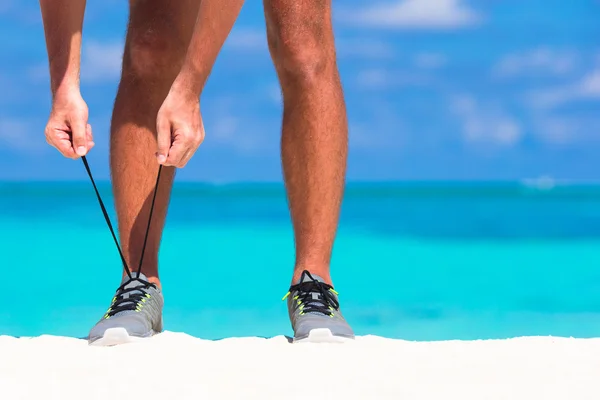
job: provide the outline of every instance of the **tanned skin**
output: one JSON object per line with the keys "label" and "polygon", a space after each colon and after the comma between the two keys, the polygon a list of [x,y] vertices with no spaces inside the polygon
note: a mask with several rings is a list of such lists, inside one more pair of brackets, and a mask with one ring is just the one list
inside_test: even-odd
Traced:
{"label": "tanned skin", "polygon": [[[176,168],[185,166],[205,138],[200,108],[201,93],[219,52],[235,21],[244,0],[130,0],[130,15],[123,61],[123,70],[114,109],[111,131],[111,168],[120,235],[126,260],[135,272],[139,262],[151,199],[159,164],[164,166],[142,270],[151,282],[160,284],[158,272],[158,252]],[[305,268],[331,284],[330,261],[338,223],[346,169],[348,132],[345,103],[337,65],[331,17],[331,0],[264,0],[269,49],[280,81],[284,105],[281,142],[282,165],[295,237],[296,258],[292,281],[296,281]],[[66,157],[75,158],[86,154],[93,146],[92,132],[87,123],[88,110],[79,92],[79,66],[84,0],[40,0],[47,39],[53,97],[53,107],[46,131],[47,140]]]}

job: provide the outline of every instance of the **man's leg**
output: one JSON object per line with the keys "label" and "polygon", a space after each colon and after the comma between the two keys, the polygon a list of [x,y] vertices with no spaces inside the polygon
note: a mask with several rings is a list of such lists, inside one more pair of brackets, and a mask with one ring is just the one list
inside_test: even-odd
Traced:
{"label": "man's leg", "polygon": [[341,83],[337,67],[331,17],[331,0],[264,0],[270,51],[281,83],[284,107],[281,148],[284,176],[295,235],[296,251],[296,261],[293,283],[298,280],[304,269],[323,278],[327,283],[331,283],[329,267],[344,187],[348,138],[346,112]]}
{"label": "man's leg", "polygon": [[292,285],[287,296],[289,314],[296,342],[329,342],[354,338],[354,333],[342,315],[336,292],[331,285],[330,262],[344,188],[348,137],[345,105],[337,66],[331,19],[331,0],[264,0],[270,51],[281,83],[284,106],[281,148],[284,176],[295,235],[296,259]]}
{"label": "man's leg", "polygon": [[[118,220],[120,237],[126,261],[133,272],[138,269],[158,167],[155,155],[157,150],[156,135],[156,120],[158,111],[183,61],[195,22],[198,8],[198,0],[130,0],[130,17],[123,59],[123,70],[114,109],[111,133],[111,169]],[[90,331],[89,342],[95,345],[115,345],[151,336],[163,330],[162,317],[163,299],[158,278],[158,251],[174,175],[174,168],[163,168],[142,270],[147,279],[123,280],[106,313]]]}
{"label": "man's leg", "polygon": [[[130,0],[130,17],[124,53],[122,77],[115,103],[111,132],[111,153],[110,161],[120,238],[127,263],[133,271],[137,271],[140,260],[153,192],[159,167],[155,156],[157,150],[156,135],[156,121],[157,113],[175,78],[183,61],[196,19],[199,0]],[[158,284],[158,252],[169,200],[170,192],[175,172],[173,167],[165,167],[162,172],[142,269],[149,281]]]}

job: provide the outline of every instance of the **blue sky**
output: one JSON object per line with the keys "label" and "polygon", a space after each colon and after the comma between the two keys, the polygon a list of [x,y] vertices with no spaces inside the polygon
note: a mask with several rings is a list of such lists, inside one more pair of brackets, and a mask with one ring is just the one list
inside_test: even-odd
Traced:
{"label": "blue sky", "polygon": [[[346,95],[350,124],[349,180],[459,180],[520,179],[544,176],[570,180],[600,180],[600,0],[334,0],[334,14],[339,63]],[[248,0],[239,19],[218,60],[202,98],[203,113],[207,136],[204,143],[188,166],[179,173],[179,179],[219,182],[242,181],[280,181],[279,136],[281,105],[276,77],[267,51],[261,2]],[[50,105],[47,63],[42,23],[37,1],[0,0],[0,179],[14,180],[87,179],[81,162],[64,159],[45,143],[43,132]],[[84,32],[82,92],[88,104],[97,144],[89,158],[97,177],[108,180],[108,132],[110,116],[118,80],[128,4],[123,0],[88,1]]]}

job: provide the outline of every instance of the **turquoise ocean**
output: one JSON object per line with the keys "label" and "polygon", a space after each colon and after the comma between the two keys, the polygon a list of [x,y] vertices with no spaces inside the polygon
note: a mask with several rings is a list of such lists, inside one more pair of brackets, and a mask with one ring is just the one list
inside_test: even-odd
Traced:
{"label": "turquoise ocean", "polygon": [[[522,183],[412,183],[348,184],[332,264],[332,274],[344,314],[359,335],[371,334],[411,340],[487,339],[531,335],[551,335],[581,337],[600,336],[600,185],[530,185]],[[285,303],[280,300],[288,288],[294,259],[293,236],[282,184],[244,184],[216,185],[175,182],[160,255],[161,276],[165,297],[165,329],[208,339],[236,336],[273,336],[291,333]],[[35,336],[46,334],[84,337],[104,312],[120,280],[121,262],[89,182],[0,183],[0,237],[2,245],[2,286],[0,290],[0,335]],[[115,222],[109,182],[98,185]]]}

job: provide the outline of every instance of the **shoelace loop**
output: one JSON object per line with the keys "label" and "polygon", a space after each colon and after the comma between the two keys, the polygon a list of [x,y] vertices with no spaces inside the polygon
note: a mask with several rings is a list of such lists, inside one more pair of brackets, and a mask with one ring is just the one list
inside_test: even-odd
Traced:
{"label": "shoelace loop", "polygon": [[[333,317],[333,311],[339,310],[339,303],[335,295],[336,293],[331,285],[315,280],[308,271],[304,271],[302,275],[306,274],[311,280],[302,282],[303,278],[301,278],[301,283],[290,286],[288,293],[284,299],[290,294],[296,292],[294,299],[302,306],[301,314],[312,313],[316,313],[328,316]],[[312,295],[317,293],[317,297]]]}
{"label": "shoelace loop", "polygon": [[[156,288],[156,285],[140,278],[132,278],[123,283],[118,289],[111,305],[105,316],[106,319],[124,311],[137,311],[140,303],[145,301],[144,299],[151,296],[145,291],[151,287]],[[126,286],[135,281],[139,281],[141,285],[127,288]]]}

